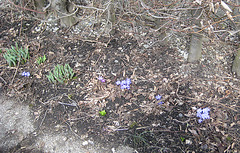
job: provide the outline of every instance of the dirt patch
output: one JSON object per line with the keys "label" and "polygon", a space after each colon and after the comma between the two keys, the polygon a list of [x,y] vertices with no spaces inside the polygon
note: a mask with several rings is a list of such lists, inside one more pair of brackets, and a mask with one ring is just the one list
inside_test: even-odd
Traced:
{"label": "dirt patch", "polygon": [[31,133],[34,131],[34,127],[33,122],[30,117],[29,115],[30,113],[30,109],[22,104],[20,103],[16,103],[15,101],[6,99],[2,97],[0,99],[0,103],[1,105],[0,110],[1,114],[0,115],[1,118],[0,123],[1,121],[0,127],[1,131],[0,136],[0,150],[4,151],[8,149],[9,148],[17,146],[19,142],[21,142],[25,138]]}
{"label": "dirt patch", "polygon": [[[112,39],[105,38],[96,42],[85,41],[76,35],[72,34],[70,29],[61,29],[56,33],[45,30],[37,32],[33,29],[40,22],[9,16],[9,12],[3,11],[1,21],[1,48],[10,48],[16,41],[23,46],[28,46],[30,53],[30,58],[27,63],[16,68],[8,67],[3,56],[5,50],[0,54],[1,62],[0,73],[1,89],[6,95],[17,97],[25,104],[29,105],[34,116],[34,123],[39,132],[52,131],[51,136],[56,132],[63,132],[70,133],[77,138],[85,139],[89,146],[92,142],[101,144],[107,148],[117,148],[118,144],[127,145],[141,152],[185,152],[189,151],[202,152],[238,152],[240,148],[239,143],[239,80],[230,72],[233,56],[236,48],[230,45],[213,42],[209,40],[204,43],[203,57],[200,62],[191,64],[186,62],[184,55],[187,49],[186,44],[189,39],[176,34],[168,44],[156,44],[151,47],[145,45],[139,46],[138,42],[132,37],[124,35],[118,31]],[[75,78],[63,84],[54,84],[49,82],[46,76],[56,65],[68,63],[75,71]],[[51,152],[58,152],[58,149],[50,146],[73,143],[75,140],[64,136],[53,137],[52,144],[41,144]],[[199,124],[196,115],[197,109],[209,107],[211,118]],[[123,79],[130,78],[132,83],[129,90],[122,90],[115,82]],[[40,65],[36,63],[37,57],[47,55],[47,61]],[[31,77],[20,76],[23,71],[30,71]],[[162,95],[162,105],[155,99],[155,95]],[[98,115],[101,110],[108,112],[105,116]],[[101,75],[106,81],[102,83],[98,78]],[[18,143],[23,147],[25,143]]]}

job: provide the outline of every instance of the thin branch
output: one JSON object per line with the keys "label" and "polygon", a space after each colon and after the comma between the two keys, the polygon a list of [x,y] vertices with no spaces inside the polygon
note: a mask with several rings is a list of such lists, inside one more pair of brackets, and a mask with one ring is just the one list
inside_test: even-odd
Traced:
{"label": "thin branch", "polygon": [[7,83],[0,75],[0,79],[5,83],[6,86]]}
{"label": "thin branch", "polygon": [[46,117],[48,110],[49,109],[47,109],[44,114],[44,116],[39,126],[39,129],[41,127]]}
{"label": "thin branch", "polygon": [[16,7],[19,8],[23,10],[27,10],[33,12],[41,14],[45,14],[47,12],[41,12],[34,10],[23,7],[17,5],[12,2],[12,1],[9,0],[7,1]]}
{"label": "thin branch", "polygon": [[20,59],[18,62],[18,64],[16,70],[12,79],[11,84],[12,85],[16,76],[20,63]]}
{"label": "thin branch", "polygon": [[165,13],[161,12],[159,13],[167,16],[163,17],[165,16],[158,16],[154,15],[148,11],[151,9],[152,9],[152,8],[148,6],[141,0],[140,1],[142,6],[146,9],[148,14],[153,17],[159,19],[170,18],[179,19],[179,17]]}
{"label": "thin branch", "polygon": [[[213,23],[209,25],[204,27],[200,30],[196,32],[191,32],[194,33],[199,33],[209,27],[218,23],[225,22],[223,21],[229,20],[229,18],[225,18],[227,19],[220,20]],[[233,16],[233,18],[240,16],[240,15],[235,15],[237,16]]]}

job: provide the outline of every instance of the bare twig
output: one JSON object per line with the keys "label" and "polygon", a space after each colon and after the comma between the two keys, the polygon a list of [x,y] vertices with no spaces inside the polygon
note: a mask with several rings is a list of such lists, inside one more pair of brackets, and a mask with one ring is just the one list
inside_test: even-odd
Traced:
{"label": "bare twig", "polygon": [[63,105],[72,106],[76,107],[77,105],[78,104],[72,103],[73,104],[59,102],[58,103]]}
{"label": "bare twig", "polygon": [[5,83],[6,86],[7,83],[0,75],[0,79]]}
{"label": "bare twig", "polygon": [[20,61],[18,61],[18,64],[15,72],[10,85],[12,85],[16,76],[20,63]]}
{"label": "bare twig", "polygon": [[[220,20],[213,23],[209,25],[204,27],[198,31],[194,32],[194,31],[191,33],[199,33],[206,29],[206,28],[210,28],[209,27],[214,25],[218,23],[225,22],[223,21],[229,20],[229,18],[225,18],[227,19]],[[235,15],[237,16],[233,16],[233,18],[239,17],[240,15]]]}
{"label": "bare twig", "polygon": [[41,12],[27,8],[19,6],[13,3],[13,2],[9,0],[7,1],[16,7],[21,9],[26,10],[37,13],[41,14],[45,14],[47,12]]}
{"label": "bare twig", "polygon": [[48,110],[49,109],[47,109],[44,114],[44,116],[39,126],[39,129],[41,127],[46,117]]}

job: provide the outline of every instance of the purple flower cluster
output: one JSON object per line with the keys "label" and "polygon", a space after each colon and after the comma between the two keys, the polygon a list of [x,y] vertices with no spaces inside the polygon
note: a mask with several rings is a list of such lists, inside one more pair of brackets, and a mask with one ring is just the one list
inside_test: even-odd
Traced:
{"label": "purple flower cluster", "polygon": [[[162,96],[161,95],[157,95],[155,98],[158,100],[161,100]],[[164,103],[164,102],[161,101],[157,104],[160,105]]]}
{"label": "purple flower cluster", "polygon": [[200,118],[198,121],[200,124],[203,120],[208,119],[210,119],[209,113],[210,111],[211,110],[207,107],[202,109],[200,107],[197,111],[197,115],[196,116]]}
{"label": "purple flower cluster", "polygon": [[107,81],[101,76],[99,76],[98,79],[99,80],[103,83]]}
{"label": "purple flower cluster", "polygon": [[117,80],[116,85],[120,85],[120,88],[123,89],[128,89],[129,90],[130,89],[131,79],[127,78],[126,80],[118,81]]}
{"label": "purple flower cluster", "polygon": [[22,74],[20,75],[27,77],[31,76],[30,75],[30,72],[24,72],[26,71],[22,72]]}

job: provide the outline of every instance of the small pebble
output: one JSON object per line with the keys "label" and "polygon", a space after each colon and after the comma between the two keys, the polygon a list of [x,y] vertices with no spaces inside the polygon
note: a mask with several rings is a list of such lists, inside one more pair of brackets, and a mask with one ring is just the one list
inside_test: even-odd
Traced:
{"label": "small pebble", "polygon": [[85,141],[81,144],[84,146],[88,145],[88,141]]}

